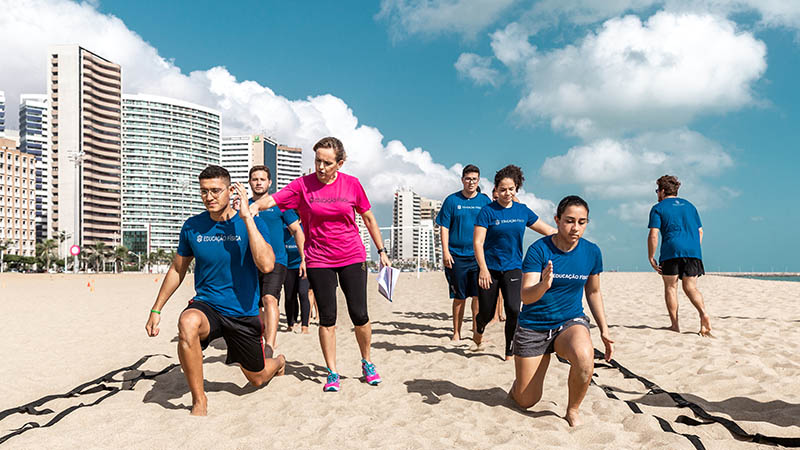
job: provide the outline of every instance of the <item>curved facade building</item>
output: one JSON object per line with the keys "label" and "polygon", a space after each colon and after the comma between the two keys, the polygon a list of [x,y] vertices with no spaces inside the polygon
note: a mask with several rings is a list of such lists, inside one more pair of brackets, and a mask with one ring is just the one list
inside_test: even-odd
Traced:
{"label": "curved facade building", "polygon": [[176,99],[147,95],[123,95],[122,104],[123,152],[123,175],[122,179],[123,197],[123,243],[134,253],[147,253],[161,249],[171,251],[177,248],[180,229],[187,218],[205,210],[199,195],[198,175],[209,164],[220,165],[220,112],[209,108]]}

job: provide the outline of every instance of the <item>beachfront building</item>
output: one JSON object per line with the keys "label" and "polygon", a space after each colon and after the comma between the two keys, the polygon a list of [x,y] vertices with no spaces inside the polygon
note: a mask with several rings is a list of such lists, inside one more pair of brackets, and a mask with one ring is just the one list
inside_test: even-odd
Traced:
{"label": "beachfront building", "polygon": [[50,147],[52,162],[52,235],[63,233],[70,236],[68,242],[78,244],[84,248],[100,242],[110,246],[119,245],[121,238],[122,154],[121,131],[121,69],[119,65],[77,45],[58,45],[49,48],[48,71],[48,98],[51,114],[51,128]]}
{"label": "beachfront building", "polygon": [[402,188],[395,191],[393,204],[392,243],[392,249],[391,258],[395,260],[405,260],[410,261],[416,259],[417,255],[417,248],[416,244],[419,234],[418,228],[420,217],[420,197],[409,188]]}
{"label": "beachfront building", "polygon": [[36,241],[40,242],[52,238],[51,190],[52,180],[52,164],[50,152],[50,115],[47,94],[23,94],[20,96],[19,113],[20,151],[34,156],[36,160],[35,178],[36,196]]}
{"label": "beachfront building", "polygon": [[365,248],[367,260],[372,260],[371,253],[371,238],[363,220],[360,214],[356,213],[355,216],[356,222],[361,240]]}
{"label": "beachfront building", "polygon": [[247,183],[250,168],[255,165],[263,165],[269,168],[273,181],[268,193],[274,193],[285,186],[296,178],[302,176],[302,149],[280,145],[274,140],[262,134],[254,135],[226,136],[222,138],[222,148],[221,165],[229,171],[233,182]]}
{"label": "beachfront building", "polygon": [[0,137],[3,137],[5,132],[5,96],[4,91],[0,91]]}
{"label": "beachfront building", "polygon": [[177,249],[180,230],[186,218],[205,211],[199,192],[198,174],[209,164],[220,165],[220,113],[216,110],[184,101],[158,96],[125,94],[122,98],[122,189],[123,193],[122,214],[123,243],[135,253],[148,253],[162,249],[169,251]]}
{"label": "beachfront building", "polygon": [[35,177],[36,160],[34,156],[17,150],[17,141],[0,137],[0,242],[8,245],[5,253],[23,256],[35,256],[36,232],[35,224],[36,220],[35,211],[36,200]]}
{"label": "beachfront building", "polygon": [[[440,267],[442,262],[442,252],[441,243],[440,226],[436,224],[435,219],[442,205],[442,201],[420,197],[420,226],[431,227],[433,231],[433,236],[427,239],[432,239],[431,245],[434,247],[430,250],[425,250],[425,254],[420,257],[425,260],[435,267]],[[430,245],[420,245],[424,249],[428,249]],[[423,230],[424,234],[430,235],[432,233]]]}

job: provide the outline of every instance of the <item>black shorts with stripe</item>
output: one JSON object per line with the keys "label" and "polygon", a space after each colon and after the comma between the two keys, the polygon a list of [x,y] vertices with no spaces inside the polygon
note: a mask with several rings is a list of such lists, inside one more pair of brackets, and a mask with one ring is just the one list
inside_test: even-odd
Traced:
{"label": "black shorts with stripe", "polygon": [[199,343],[204,351],[212,341],[222,336],[227,346],[227,353],[226,364],[239,363],[243,369],[253,372],[258,372],[264,369],[265,365],[264,347],[262,341],[263,325],[259,316],[235,317],[226,316],[220,313],[207,304],[200,301],[191,300],[185,310],[195,309],[203,313],[208,320],[210,327],[209,335]]}

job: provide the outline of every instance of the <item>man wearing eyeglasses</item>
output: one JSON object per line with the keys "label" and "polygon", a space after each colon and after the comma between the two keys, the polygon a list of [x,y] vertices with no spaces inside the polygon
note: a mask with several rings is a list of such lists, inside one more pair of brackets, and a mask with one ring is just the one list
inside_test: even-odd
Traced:
{"label": "man wearing eyeglasses", "polygon": [[270,236],[266,225],[260,218],[251,216],[247,203],[240,201],[238,213],[231,205],[231,196],[247,199],[247,190],[239,183],[231,186],[229,172],[222,167],[210,165],[199,174],[200,194],[207,211],[187,219],[181,230],[177,253],[159,291],[146,325],[148,336],[158,336],[162,308],[180,285],[192,260],[196,261],[194,278],[196,295],[180,315],[178,325],[178,353],[181,365],[192,395],[191,415],[207,415],[207,399],[203,387],[203,351],[214,339],[222,337],[227,345],[227,364],[238,363],[247,380],[255,386],[261,386],[274,376],[284,374],[285,357],[266,358],[262,341],[263,326],[259,314],[259,272],[271,272],[275,263],[275,255],[263,236]]}
{"label": "man wearing eyeglasses", "polygon": [[[704,274],[701,249],[703,230],[699,215],[695,207],[688,200],[678,197],[678,190],[681,184],[675,176],[665,175],[657,179],[657,189],[658,203],[652,207],[649,218],[648,255],[651,266],[662,276],[665,289],[665,300],[671,322],[670,330],[679,332],[677,286],[680,278],[683,290],[699,313],[701,325],[699,335],[710,336],[711,327],[710,318],[705,307],[703,296],[697,287],[697,279]],[[655,251],[658,246],[659,231],[661,235],[661,248],[659,260],[655,260]]]}
{"label": "man wearing eyeglasses", "polygon": [[448,196],[444,201],[435,221],[440,227],[443,258],[445,273],[449,286],[450,296],[453,300],[453,317],[454,331],[451,340],[457,342],[462,338],[461,331],[465,306],[467,298],[472,298],[473,331],[478,308],[478,276],[479,270],[473,248],[473,232],[476,218],[482,207],[492,202],[490,198],[479,191],[480,171],[476,165],[468,164],[462,171],[462,180],[463,189]]}

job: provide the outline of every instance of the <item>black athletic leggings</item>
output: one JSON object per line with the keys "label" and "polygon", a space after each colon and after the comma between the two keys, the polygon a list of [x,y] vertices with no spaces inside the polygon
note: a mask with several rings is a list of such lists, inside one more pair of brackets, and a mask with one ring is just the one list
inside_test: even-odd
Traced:
{"label": "black athletic leggings", "polygon": [[337,276],[346,300],[349,316],[354,326],[362,326],[369,322],[367,310],[367,296],[366,291],[367,273],[365,263],[360,262],[345,266],[329,268],[308,268],[307,272],[310,285],[314,292],[321,326],[326,327],[335,326],[337,317],[337,299],[336,294]]}
{"label": "black athletic leggings", "polygon": [[504,309],[506,314],[505,329],[505,356],[513,356],[512,347],[520,309],[521,299],[521,284],[522,272],[519,268],[507,271],[501,271],[489,270],[492,281],[489,289],[479,288],[479,307],[476,322],[478,332],[483,333],[487,324],[491,321],[495,313],[499,289],[502,293],[504,300]]}
{"label": "black athletic leggings", "polygon": [[299,278],[299,269],[287,269],[284,285],[285,301],[285,311],[287,319],[287,323],[290,328],[297,322],[298,311],[301,317],[300,323],[303,327],[307,327],[309,323],[310,306],[308,293],[309,287],[309,283],[308,279]]}

